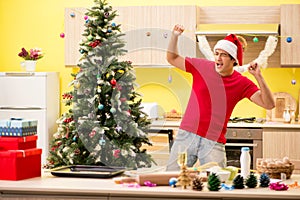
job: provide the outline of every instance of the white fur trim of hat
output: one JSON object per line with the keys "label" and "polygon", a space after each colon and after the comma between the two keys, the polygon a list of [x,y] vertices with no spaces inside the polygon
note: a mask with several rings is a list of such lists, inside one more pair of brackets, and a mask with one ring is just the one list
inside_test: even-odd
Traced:
{"label": "white fur trim of hat", "polygon": [[221,49],[225,51],[231,55],[236,61],[238,64],[237,53],[237,47],[233,42],[223,39],[224,40],[219,40],[214,47],[214,53],[216,49]]}

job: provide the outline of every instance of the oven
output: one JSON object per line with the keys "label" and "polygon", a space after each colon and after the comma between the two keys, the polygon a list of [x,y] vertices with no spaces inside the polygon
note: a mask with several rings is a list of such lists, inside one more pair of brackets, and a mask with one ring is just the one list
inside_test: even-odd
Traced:
{"label": "oven", "polygon": [[240,162],[241,148],[244,147],[249,147],[250,149],[251,161],[251,169],[256,169],[256,162],[257,158],[262,158],[262,153],[263,149],[262,144],[262,128],[232,128],[228,127],[227,130],[226,136],[227,140],[227,142],[225,146],[227,159],[227,166],[231,166],[240,167]]}

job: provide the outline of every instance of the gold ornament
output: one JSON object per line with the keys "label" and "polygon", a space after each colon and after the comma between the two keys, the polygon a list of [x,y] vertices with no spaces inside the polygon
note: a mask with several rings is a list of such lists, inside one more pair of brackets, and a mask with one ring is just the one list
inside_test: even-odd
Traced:
{"label": "gold ornament", "polygon": [[80,87],[80,83],[81,82],[77,81],[75,82],[74,83],[74,87],[78,89]]}

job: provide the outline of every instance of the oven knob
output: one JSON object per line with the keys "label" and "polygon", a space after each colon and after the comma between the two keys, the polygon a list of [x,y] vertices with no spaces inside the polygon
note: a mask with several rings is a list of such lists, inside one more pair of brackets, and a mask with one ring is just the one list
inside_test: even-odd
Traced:
{"label": "oven knob", "polygon": [[233,137],[236,137],[237,136],[237,132],[235,131],[232,132]]}
{"label": "oven knob", "polygon": [[252,136],[251,132],[249,131],[248,130],[247,134],[250,139]]}

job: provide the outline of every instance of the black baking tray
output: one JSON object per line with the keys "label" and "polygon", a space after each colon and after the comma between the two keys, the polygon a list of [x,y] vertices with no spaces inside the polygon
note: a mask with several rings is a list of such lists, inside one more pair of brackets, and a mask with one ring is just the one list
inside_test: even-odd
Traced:
{"label": "black baking tray", "polygon": [[51,170],[51,174],[55,176],[62,177],[69,177],[88,178],[111,178],[122,174],[125,172],[125,168],[121,167],[113,167],[103,166],[83,165],[69,165],[71,166],[66,166],[55,168]]}

